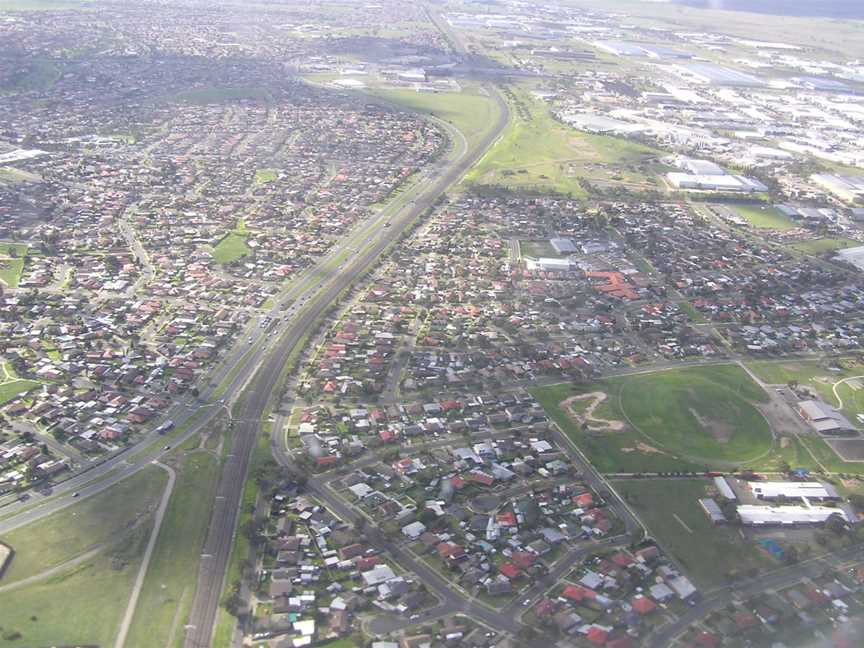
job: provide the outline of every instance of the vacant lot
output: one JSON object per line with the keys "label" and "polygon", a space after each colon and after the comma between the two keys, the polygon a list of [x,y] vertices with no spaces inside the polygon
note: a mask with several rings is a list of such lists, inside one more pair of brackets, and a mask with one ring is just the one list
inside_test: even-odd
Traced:
{"label": "vacant lot", "polygon": [[554,120],[545,104],[531,98],[527,93],[516,91],[514,95],[511,123],[497,143],[466,177],[475,184],[493,184],[508,187],[560,192],[578,197],[586,194],[579,178],[600,185],[612,184],[626,186],[632,189],[654,189],[653,183],[647,179],[656,175],[656,150],[622,139],[588,134],[569,127]]}
{"label": "vacant lot", "polygon": [[741,538],[734,527],[713,526],[698,504],[698,499],[707,495],[712,482],[703,479],[685,480],[654,480],[631,480],[614,482],[615,488],[637,513],[664,548],[672,554],[696,585],[702,588],[710,588],[726,584],[734,574],[745,575],[750,569],[772,566],[772,562],[751,543]]}
{"label": "vacant lot", "polygon": [[[582,448],[602,472],[638,472],[703,469],[707,466],[724,467],[756,461],[771,454],[773,442],[769,426],[753,404],[765,401],[766,394],[738,367],[730,365],[690,368],[613,378],[584,386],[560,385],[535,389],[534,393],[549,414]],[[570,407],[563,409],[562,404],[569,396],[602,391],[610,396],[593,411],[593,418],[624,422],[623,430],[591,431],[598,426],[585,421]]]}

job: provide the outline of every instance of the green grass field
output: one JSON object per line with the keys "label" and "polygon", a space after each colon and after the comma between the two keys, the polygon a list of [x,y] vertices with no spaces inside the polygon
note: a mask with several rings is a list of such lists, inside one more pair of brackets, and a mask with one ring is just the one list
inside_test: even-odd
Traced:
{"label": "green grass field", "polygon": [[561,124],[554,120],[545,104],[533,99],[525,92],[517,91],[514,95],[523,109],[513,109],[511,123],[500,139],[469,173],[466,178],[470,182],[482,185],[499,185],[511,188],[559,192],[579,198],[586,195],[578,179],[583,178],[593,183],[614,183],[640,189],[653,188],[647,178],[656,174],[652,167],[658,151],[640,144],[621,139],[584,133]]}
{"label": "green grass field", "polygon": [[32,648],[36,646],[85,645],[112,646],[136,576],[151,527],[148,523],[134,531],[123,546],[109,553],[99,555],[49,579],[14,590],[0,593],[0,623],[2,629],[0,648]]}
{"label": "green grass field", "polygon": [[0,405],[10,401],[20,395],[30,391],[40,386],[41,382],[26,379],[22,379],[18,377],[11,363],[0,363]]}
{"label": "green grass field", "polygon": [[267,101],[272,99],[270,92],[264,88],[252,87],[210,87],[186,91],[174,95],[173,99],[178,102],[202,105],[206,104],[227,103],[242,100]]}
{"label": "green grass field", "polygon": [[753,226],[759,228],[783,230],[795,228],[797,225],[779,210],[770,206],[761,207],[756,205],[740,205],[733,208],[736,212]]}
{"label": "green grass field", "polygon": [[862,245],[863,244],[852,239],[844,238],[821,238],[793,243],[791,246],[794,249],[807,254],[818,255],[833,251]]}
{"label": "green grass field", "polygon": [[32,390],[41,385],[39,382],[28,380],[19,379],[0,384],[0,405],[1,405],[17,397],[22,394]]}
{"label": "green grass field", "polygon": [[0,283],[9,288],[17,288],[23,271],[25,258],[29,250],[28,246],[23,244],[7,243],[0,243]]}
{"label": "green grass field", "polygon": [[536,258],[542,257],[549,258],[558,258],[562,256],[555,249],[549,241],[520,241],[519,243],[521,256],[528,256]]}
{"label": "green grass field", "polygon": [[[567,384],[536,388],[533,392],[550,416],[582,449],[601,472],[644,472],[682,470],[703,470],[707,467],[727,467],[769,458],[773,447],[771,429],[753,404],[765,401],[767,395],[739,368],[731,364],[706,367],[689,368],[612,378],[589,385],[574,386]],[[594,417],[606,421],[620,421],[624,430],[583,430],[577,421],[561,408],[560,403],[572,395],[603,391],[609,397],[594,411]]]}
{"label": "green grass field", "polygon": [[678,480],[648,480],[624,480],[613,482],[615,488],[640,517],[665,550],[672,554],[696,585],[702,588],[710,588],[726,584],[731,573],[745,574],[749,569],[776,566],[751,543],[741,538],[734,527],[713,526],[696,500],[705,496],[712,483],[706,479]]}
{"label": "green grass field", "polygon": [[235,232],[231,232],[223,237],[213,250],[213,256],[215,261],[220,264],[227,264],[249,255],[251,251],[246,242],[246,235]]}
{"label": "green grass field", "polygon": [[275,169],[265,168],[257,169],[255,175],[255,183],[260,185],[269,183],[275,181],[278,177],[278,171]]}
{"label": "green grass field", "polygon": [[475,144],[491,127],[497,116],[497,106],[491,98],[485,95],[469,91],[469,85],[464,92],[421,93],[411,90],[400,90],[374,89],[368,90],[369,93],[419,112],[434,116],[453,125],[463,133],[470,144]]}
{"label": "green grass field", "polygon": [[146,648],[152,646],[181,647],[184,637],[183,626],[188,618],[195,591],[200,555],[210,517],[210,505],[218,474],[218,459],[211,454],[199,451],[186,455],[185,462],[178,472],[178,480],[170,500],[126,642],[127,648],[135,647]]}
{"label": "green grass field", "polygon": [[164,471],[156,467],[149,467],[102,492],[66,508],[48,517],[13,531],[0,538],[16,552],[0,583],[4,585],[35,575],[62,564],[97,547],[104,545],[106,552],[110,552],[115,544],[122,543],[136,525],[145,525],[157,505],[167,479]]}

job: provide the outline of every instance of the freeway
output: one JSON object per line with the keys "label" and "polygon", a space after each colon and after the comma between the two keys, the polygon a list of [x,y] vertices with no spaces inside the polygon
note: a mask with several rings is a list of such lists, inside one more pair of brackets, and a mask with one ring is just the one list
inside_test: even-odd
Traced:
{"label": "freeway", "polygon": [[[262,421],[284,368],[292,354],[302,346],[308,333],[347,289],[368,272],[390,245],[412,226],[419,216],[432,207],[445,191],[457,182],[498,137],[509,122],[509,111],[507,105],[494,88],[489,88],[490,95],[497,101],[500,116],[475,148],[470,150],[464,137],[453,143],[462,150],[438,176],[430,176],[412,201],[406,203],[402,201],[390,218],[390,226],[385,227],[375,224],[366,230],[368,234],[346,259],[341,259],[335,273],[321,277],[318,290],[309,297],[249,381],[236,408],[236,421],[231,450],[221,474],[211,521],[203,552],[196,592],[188,625],[185,643],[186,648],[202,648],[210,646],[234,536],[242,491],[255,438],[260,433]],[[416,567],[423,577],[433,579],[438,576],[403,553],[399,548],[385,544],[383,548],[402,558],[409,567]]]}

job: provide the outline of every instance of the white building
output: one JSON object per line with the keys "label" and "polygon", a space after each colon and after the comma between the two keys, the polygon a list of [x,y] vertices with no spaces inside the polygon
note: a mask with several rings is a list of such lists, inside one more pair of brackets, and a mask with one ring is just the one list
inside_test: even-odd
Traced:
{"label": "white building", "polygon": [[850,521],[845,511],[839,508],[816,506],[784,506],[778,507],[747,505],[741,505],[736,508],[742,524],[752,526],[769,526],[773,525],[790,526],[801,524],[822,524],[832,515],[840,515],[846,522]]}
{"label": "white building", "polygon": [[785,481],[759,482],[749,482],[749,488],[757,498],[771,500],[783,497],[792,499],[801,498],[808,500],[839,500],[840,498],[833,486],[816,482],[789,482]]}

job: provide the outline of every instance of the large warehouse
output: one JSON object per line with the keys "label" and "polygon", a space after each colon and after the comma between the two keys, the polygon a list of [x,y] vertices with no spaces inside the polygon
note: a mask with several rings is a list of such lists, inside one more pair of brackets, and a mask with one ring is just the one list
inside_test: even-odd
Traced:
{"label": "large warehouse", "polygon": [[855,430],[854,425],[839,411],[823,402],[814,400],[806,400],[798,403],[798,410],[800,414],[811,426],[816,432],[827,434],[841,434],[851,432]]}
{"label": "large warehouse", "polygon": [[774,525],[789,526],[804,524],[821,524],[827,521],[831,515],[840,515],[844,521],[851,522],[844,509],[838,508],[815,506],[786,506],[778,507],[747,505],[740,505],[736,508],[742,524],[752,526]]}
{"label": "large warehouse", "polygon": [[815,482],[789,482],[785,481],[765,482],[755,482],[749,482],[750,491],[759,499],[773,500],[783,497],[789,499],[795,499],[799,498],[820,501],[841,499],[832,485]]}

